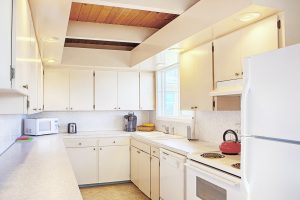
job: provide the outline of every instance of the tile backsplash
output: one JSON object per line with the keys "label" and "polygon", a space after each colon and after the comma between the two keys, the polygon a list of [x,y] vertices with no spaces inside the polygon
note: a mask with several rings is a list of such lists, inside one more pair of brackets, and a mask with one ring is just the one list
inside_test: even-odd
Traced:
{"label": "tile backsplash", "polygon": [[[60,132],[67,132],[67,124],[73,122],[77,124],[77,131],[82,132],[96,131],[107,130],[123,130],[123,125],[124,123],[123,116],[129,112],[127,111],[100,111],[96,112],[44,112],[29,116],[30,117],[59,118],[59,126]],[[142,123],[149,122],[149,111],[138,111],[134,112],[137,117],[138,121],[138,125]]]}
{"label": "tile backsplash", "polygon": [[18,137],[21,136],[22,132],[22,124],[23,118],[26,116],[20,115],[0,115],[0,154],[4,152],[9,146],[13,144]]}
{"label": "tile backsplash", "polygon": [[[223,134],[227,129],[240,130],[241,112],[235,111],[229,111],[227,112],[197,112],[196,117],[196,130],[195,128],[196,137],[200,140],[218,144],[222,142],[222,138]],[[152,121],[155,122],[157,130],[164,131],[164,126],[168,126],[171,133],[174,129],[175,134],[185,136],[187,135],[187,126],[192,126],[192,121],[183,121],[161,120],[156,120],[155,113],[156,112],[152,112],[150,116]]]}

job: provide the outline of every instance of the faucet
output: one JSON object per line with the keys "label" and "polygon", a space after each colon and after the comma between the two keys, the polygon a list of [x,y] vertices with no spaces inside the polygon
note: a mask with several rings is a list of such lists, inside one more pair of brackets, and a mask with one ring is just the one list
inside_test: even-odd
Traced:
{"label": "faucet", "polygon": [[165,134],[169,134],[169,127],[165,125],[163,125],[163,127],[165,130],[164,134],[165,132]]}

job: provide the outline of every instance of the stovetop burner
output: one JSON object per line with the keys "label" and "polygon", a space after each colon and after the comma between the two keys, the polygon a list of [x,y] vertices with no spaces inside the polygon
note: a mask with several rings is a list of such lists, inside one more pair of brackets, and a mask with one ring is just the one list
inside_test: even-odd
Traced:
{"label": "stovetop burner", "polygon": [[240,169],[240,163],[236,163],[231,165],[233,168]]}
{"label": "stovetop burner", "polygon": [[214,159],[224,158],[225,156],[221,154],[217,153],[203,153],[202,155],[201,153],[201,157],[205,158]]}

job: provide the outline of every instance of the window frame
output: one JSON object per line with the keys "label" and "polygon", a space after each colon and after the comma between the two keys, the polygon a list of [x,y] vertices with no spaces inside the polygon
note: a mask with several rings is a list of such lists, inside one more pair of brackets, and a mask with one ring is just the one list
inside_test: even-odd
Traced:
{"label": "window frame", "polygon": [[[180,63],[178,62],[171,65],[156,72],[156,83],[157,87],[156,96],[156,120],[161,121],[185,122],[189,123],[190,122],[191,122],[193,116],[191,111],[190,115],[183,115],[183,111],[181,110],[180,109]],[[166,71],[170,70],[175,68],[179,69],[178,70],[178,96],[177,103],[178,101],[177,112],[178,114],[175,116],[167,116],[163,113],[164,111],[165,105],[164,100],[165,102],[165,75]]]}

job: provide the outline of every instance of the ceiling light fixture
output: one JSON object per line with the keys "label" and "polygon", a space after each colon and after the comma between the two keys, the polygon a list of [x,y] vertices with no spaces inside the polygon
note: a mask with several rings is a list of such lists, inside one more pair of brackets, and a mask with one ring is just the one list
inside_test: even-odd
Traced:
{"label": "ceiling light fixture", "polygon": [[44,40],[45,42],[52,43],[60,41],[59,40],[59,38],[57,37],[51,37],[49,38]]}
{"label": "ceiling light fixture", "polygon": [[52,59],[48,59],[47,62],[50,63],[55,63],[56,61],[57,60],[50,58]]}
{"label": "ceiling light fixture", "polygon": [[239,16],[239,20],[243,22],[248,22],[258,18],[262,15],[261,14],[257,12],[252,12],[248,13],[245,13]]}

